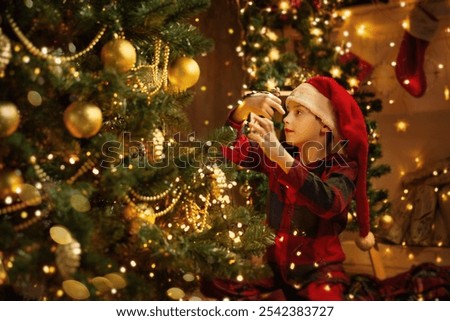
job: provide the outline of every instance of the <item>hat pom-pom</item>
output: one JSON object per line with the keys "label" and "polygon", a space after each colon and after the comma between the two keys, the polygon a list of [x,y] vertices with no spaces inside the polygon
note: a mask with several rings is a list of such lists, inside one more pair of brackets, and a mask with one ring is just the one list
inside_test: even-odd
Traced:
{"label": "hat pom-pom", "polygon": [[358,237],[355,241],[356,244],[361,250],[366,251],[370,250],[375,244],[375,238],[373,233],[369,231],[369,233],[364,237]]}

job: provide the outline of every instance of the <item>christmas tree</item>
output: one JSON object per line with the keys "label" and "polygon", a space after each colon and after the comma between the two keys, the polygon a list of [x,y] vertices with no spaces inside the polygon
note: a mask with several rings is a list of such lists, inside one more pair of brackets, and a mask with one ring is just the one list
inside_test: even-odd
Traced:
{"label": "christmas tree", "polygon": [[0,299],[60,300],[175,300],[192,298],[202,278],[222,277],[242,280],[265,272],[250,265],[249,257],[261,254],[272,241],[272,233],[262,223],[263,217],[247,208],[230,206],[229,190],[236,185],[234,172],[221,167],[220,141],[229,141],[229,132],[219,130],[203,142],[185,134],[190,128],[183,107],[190,103],[193,95],[192,87],[198,79],[200,71],[194,57],[213,49],[213,43],[203,37],[191,21],[210,5],[208,0],[156,0],[18,1],[9,0],[1,2],[0,57],[0,231]]}
{"label": "christmas tree", "polygon": [[[381,100],[376,98],[370,86],[370,75],[372,66],[351,52],[349,45],[337,37],[337,32],[344,22],[345,16],[343,8],[353,1],[279,0],[261,0],[259,1],[240,1],[240,17],[242,22],[244,38],[242,44],[237,50],[242,58],[247,75],[244,86],[248,90],[272,90],[279,87],[284,98],[297,86],[309,77],[315,75],[331,76],[352,94],[366,118],[369,140],[369,165],[367,178],[368,182],[367,188],[370,205],[372,227],[375,232],[381,219],[390,219],[387,213],[390,207],[387,190],[372,188],[371,179],[379,177],[389,172],[389,166],[375,163],[382,155],[376,121],[370,120],[370,113],[380,112],[382,108]],[[259,211],[265,211],[267,187],[265,175],[249,171],[241,171],[237,179],[240,184],[240,194]],[[349,215],[349,229],[354,229],[356,214],[353,210]],[[281,119],[275,119],[275,126],[281,127]]]}

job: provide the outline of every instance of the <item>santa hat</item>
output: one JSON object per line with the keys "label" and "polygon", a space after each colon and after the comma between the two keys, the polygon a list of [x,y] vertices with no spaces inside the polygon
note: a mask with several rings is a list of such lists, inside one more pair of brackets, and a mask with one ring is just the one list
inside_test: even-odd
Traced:
{"label": "santa hat", "polygon": [[286,100],[286,105],[294,103],[300,104],[308,109],[314,114],[321,119],[324,124],[331,129],[336,140],[347,140],[346,151],[349,159],[356,161],[358,164],[358,171],[355,195],[357,217],[359,229],[359,237],[356,241],[357,245],[363,250],[368,250],[374,245],[375,241],[373,234],[370,231],[370,217],[368,204],[366,183],[368,156],[368,138],[365,120],[360,108],[352,96],[340,85],[333,78],[320,76],[316,76],[309,79],[293,90]]}

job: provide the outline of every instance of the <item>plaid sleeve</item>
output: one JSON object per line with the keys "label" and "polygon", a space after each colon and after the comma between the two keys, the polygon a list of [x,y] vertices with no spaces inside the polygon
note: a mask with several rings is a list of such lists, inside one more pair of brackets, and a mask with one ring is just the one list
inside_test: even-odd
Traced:
{"label": "plaid sleeve", "polygon": [[284,185],[297,191],[297,197],[303,200],[307,208],[315,214],[324,218],[330,218],[340,214],[349,206],[355,191],[355,183],[358,168],[356,162],[349,162],[344,165],[335,164],[330,168],[325,170],[327,175],[320,177],[309,171],[297,160],[287,174],[279,166],[275,171],[279,182]]}
{"label": "plaid sleeve", "polygon": [[270,168],[275,168],[275,164],[265,156],[263,152],[255,142],[249,140],[246,135],[243,134],[243,123],[233,122],[229,116],[226,125],[230,126],[236,130],[237,130],[237,136],[230,146],[222,146],[222,152],[225,158],[242,167],[253,170],[267,173]]}

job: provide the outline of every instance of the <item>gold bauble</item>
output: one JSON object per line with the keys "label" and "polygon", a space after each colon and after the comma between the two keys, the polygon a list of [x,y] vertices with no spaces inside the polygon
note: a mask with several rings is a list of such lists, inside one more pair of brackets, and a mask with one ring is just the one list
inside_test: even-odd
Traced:
{"label": "gold bauble", "polygon": [[182,299],[185,295],[185,292],[181,289],[177,287],[171,287],[173,288],[169,288],[166,292],[167,296],[173,300],[178,300]]}
{"label": "gold bauble", "polygon": [[123,214],[124,218],[129,221],[133,220],[133,219],[137,218],[138,214],[138,213],[137,209],[133,206],[129,204],[124,208]]}
{"label": "gold bauble", "polygon": [[382,215],[379,221],[379,224],[381,228],[385,230],[389,230],[392,226],[394,222],[394,221],[391,215],[387,214],[383,214],[385,215]]}
{"label": "gold bauble", "polygon": [[66,245],[72,242],[73,240],[72,236],[69,230],[63,226],[59,225],[55,225],[50,228],[49,233],[53,241],[61,245]]}
{"label": "gold bauble", "polygon": [[110,273],[103,276],[110,281],[114,289],[121,289],[126,287],[127,285],[127,283],[125,279],[122,275],[123,274],[115,273]]}
{"label": "gold bauble", "polygon": [[128,41],[124,39],[115,39],[110,41],[104,45],[101,51],[101,58],[104,65],[106,69],[113,69],[120,73],[124,73],[128,71],[135,66],[137,55],[136,50],[132,44]]}
{"label": "gold bauble", "polygon": [[170,83],[180,90],[185,90],[190,87],[196,84],[200,76],[200,69],[198,63],[194,59],[187,57],[180,57],[175,61],[171,64],[168,70],[168,79]]}
{"label": "gold bauble", "polygon": [[20,189],[20,191],[19,195],[22,202],[27,202],[29,206],[36,206],[41,204],[42,202],[42,197],[38,189],[32,185],[28,184],[23,184]]}
{"label": "gold bauble", "polygon": [[0,30],[0,78],[4,78],[5,70],[11,59],[12,55],[12,49],[11,42],[8,37],[5,36],[2,32],[1,27]]}
{"label": "gold bauble", "polygon": [[253,189],[249,184],[250,183],[246,182],[244,184],[240,186],[239,191],[240,195],[241,195],[246,198],[249,198],[251,196]]}
{"label": "gold bauble", "polygon": [[91,282],[97,290],[101,293],[103,293],[109,291],[114,288],[114,286],[112,282],[106,278],[105,277],[97,276],[99,277],[94,277],[91,281]]}
{"label": "gold bauble", "polygon": [[97,134],[100,129],[102,125],[103,120],[102,113],[101,109],[95,105],[91,103],[81,102],[74,102],[64,111],[64,123],[66,127],[73,136],[77,138],[89,138]]}
{"label": "gold bauble", "polygon": [[22,187],[23,183],[23,179],[20,170],[13,170],[15,171],[7,170],[2,170],[4,171],[0,171],[0,198],[3,198],[2,199],[8,195],[14,193],[19,190],[18,189]]}
{"label": "gold bauble", "polygon": [[18,109],[16,105],[10,102],[0,101],[0,137],[7,137],[15,132],[19,125],[20,119],[20,115]]}
{"label": "gold bauble", "polygon": [[62,286],[64,291],[67,295],[73,299],[78,300],[84,300],[88,298],[89,298],[90,294],[88,288],[82,283],[78,281],[74,280],[65,280],[67,281],[63,281]]}

